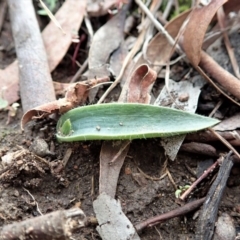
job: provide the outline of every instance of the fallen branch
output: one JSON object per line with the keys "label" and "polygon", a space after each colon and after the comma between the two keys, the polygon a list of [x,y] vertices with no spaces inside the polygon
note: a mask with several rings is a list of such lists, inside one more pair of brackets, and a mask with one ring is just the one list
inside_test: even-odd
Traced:
{"label": "fallen branch", "polygon": [[1,229],[0,234],[0,240],[14,240],[18,239],[25,240],[30,239],[35,240],[39,239],[50,240],[54,239],[55,240],[65,240],[70,239],[73,231],[81,227],[85,226],[86,217],[82,210],[78,208],[75,208],[67,210],[62,210],[58,211],[38,217],[26,220],[21,222],[17,222],[6,226]]}
{"label": "fallen branch", "polygon": [[217,218],[218,208],[223,195],[230,172],[233,165],[232,159],[230,157],[232,153],[232,151],[230,151],[228,155],[224,158],[223,162],[219,170],[217,177],[211,187],[206,197],[206,201],[205,201],[198,221],[196,235],[195,239],[198,240],[208,240],[212,239],[214,231],[216,219]]}

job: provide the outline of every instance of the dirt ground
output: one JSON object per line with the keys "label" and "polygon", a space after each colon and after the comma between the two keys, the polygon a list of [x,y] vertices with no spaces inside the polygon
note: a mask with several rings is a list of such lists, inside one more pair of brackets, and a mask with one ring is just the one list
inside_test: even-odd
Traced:
{"label": "dirt ground", "polygon": [[[44,214],[61,209],[68,209],[76,205],[80,206],[87,216],[94,216],[92,205],[93,200],[98,196],[99,156],[101,145],[101,141],[66,144],[59,144],[55,138],[55,122],[46,130],[40,130],[47,124],[39,123],[34,126],[33,131],[21,132],[19,124],[21,112],[19,111],[18,116],[12,124],[6,125],[7,113],[2,111],[0,130],[1,155],[19,150],[19,146],[27,150],[35,138],[39,135],[46,140],[56,155],[45,157],[49,161],[61,161],[69,147],[73,152],[64,169],[58,176],[53,176],[48,169],[43,173],[34,168],[24,169],[6,179],[1,179],[0,194],[0,226],[40,215],[33,200],[27,190],[34,196],[40,210]],[[121,172],[117,190],[117,197],[121,202],[124,213],[135,224],[154,216],[179,207],[175,197],[175,188],[167,176],[161,180],[151,180],[150,177],[157,178],[161,175],[166,160],[159,139],[133,141],[127,158]],[[171,219],[155,227],[144,230],[141,235],[141,239],[194,239],[195,227],[197,220],[192,213],[185,216]],[[168,161],[167,166],[177,186],[183,186],[191,183],[197,178],[188,169],[197,172],[197,168],[200,162],[213,162],[210,158],[180,153],[174,162]],[[239,226],[239,216],[236,210],[240,201],[239,174],[239,169],[236,165],[229,180],[230,187],[227,187],[219,212],[226,212],[234,216],[235,225]],[[100,239],[94,227],[87,227],[74,234],[74,239]],[[206,193],[210,184],[211,177],[194,192],[188,201],[203,197]],[[31,156],[19,157],[32,162]],[[141,169],[149,178],[142,174],[137,167]]]}
{"label": "dirt ground", "polygon": [[[92,204],[98,195],[99,165],[99,157],[102,141],[89,141],[77,143],[58,143],[55,137],[57,123],[53,120],[44,120],[32,123],[23,133],[20,128],[20,120],[22,116],[22,111],[20,107],[15,118],[7,125],[8,111],[0,111],[0,157],[12,152],[30,150],[21,153],[16,162],[16,166],[8,175],[0,159],[0,227],[40,215],[39,210],[44,214],[61,209],[69,209],[75,206],[79,206],[87,216],[94,216]],[[194,182],[201,172],[211,165],[216,158],[180,152],[175,161],[167,160],[159,139],[149,139],[147,140],[133,140],[130,149],[120,174],[116,196],[121,202],[123,211],[134,225],[149,218],[169,211],[179,207],[175,195],[176,188],[168,176],[158,179],[165,171],[166,165],[177,187],[188,185]],[[187,215],[168,220],[154,227],[145,229],[140,235],[142,240],[155,239],[194,239],[197,221],[197,210]],[[231,172],[225,192],[219,208],[219,214],[228,213],[233,218],[236,229],[240,229],[240,194],[239,181],[240,173],[239,166],[235,164]],[[47,143],[51,153],[43,157],[46,161],[51,162],[54,167],[55,171],[51,171],[45,164],[35,157],[32,144],[36,138],[43,138]],[[189,196],[188,202],[205,196],[215,176],[215,171]],[[74,233],[73,238],[81,240],[86,239],[101,239],[93,226],[88,226]],[[16,57],[12,46],[8,46],[10,51],[1,52],[1,69],[6,66]],[[54,76],[62,76],[67,70],[62,66],[54,72]],[[10,36],[1,34],[1,44],[6,45]],[[69,150],[73,150],[70,158],[61,166],[63,160]],[[225,62],[226,54],[223,49],[216,58],[221,59]],[[215,144],[219,151],[226,154],[227,150],[222,145]],[[5,31],[10,28],[8,20],[4,26]],[[228,107],[230,103],[226,101],[223,110]],[[233,112],[238,111],[233,106]],[[235,38],[239,39],[239,32]],[[68,67],[69,61],[65,63]],[[239,44],[239,40],[234,41]],[[204,168],[200,167],[205,164]]]}

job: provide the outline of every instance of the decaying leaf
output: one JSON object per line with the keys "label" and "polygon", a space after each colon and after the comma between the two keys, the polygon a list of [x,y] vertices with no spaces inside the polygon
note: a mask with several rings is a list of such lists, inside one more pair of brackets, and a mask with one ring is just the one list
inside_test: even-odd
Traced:
{"label": "decaying leaf", "polygon": [[146,65],[145,64],[140,66],[135,70],[131,76],[131,81],[130,79],[128,94],[127,98],[127,102],[131,103],[132,102],[145,103],[149,103],[150,101],[150,94],[149,94],[155,81],[157,77],[157,73]]}
{"label": "decaying leaf", "polygon": [[94,79],[81,82],[76,82],[78,83],[71,84],[66,92],[65,97],[57,100],[37,107],[26,112],[23,116],[21,122],[21,128],[23,129],[26,123],[33,119],[39,119],[44,118],[49,115],[53,113],[59,113],[61,114],[66,112],[73,108],[82,104],[85,103],[86,99],[87,99],[89,90],[97,84],[100,83],[104,82],[109,81],[109,78],[103,78],[101,79]]}
{"label": "decaying leaf", "polygon": [[201,49],[205,34],[210,23],[213,17],[217,11],[227,0],[212,0],[208,5],[201,8],[196,8],[192,11],[184,32],[182,45],[188,58],[195,68],[199,64],[201,57]]}
{"label": "decaying leaf", "polygon": [[126,157],[127,156],[131,141],[125,140],[127,141],[104,141],[102,145],[100,156],[100,169],[99,188],[99,192],[100,194],[105,192],[105,193],[114,198],[116,193],[118,180],[118,177],[123,164]]}
{"label": "decaying leaf", "polygon": [[[97,31],[94,35],[91,46],[89,50],[89,54],[88,65],[89,66],[88,77],[90,79],[96,77],[101,77],[110,76],[110,67],[108,63],[109,59],[111,55],[116,49],[120,47],[120,45],[123,40],[124,34],[123,29],[127,11],[127,6],[124,6],[124,8]],[[89,99],[91,103],[94,100],[98,89],[90,90]]]}

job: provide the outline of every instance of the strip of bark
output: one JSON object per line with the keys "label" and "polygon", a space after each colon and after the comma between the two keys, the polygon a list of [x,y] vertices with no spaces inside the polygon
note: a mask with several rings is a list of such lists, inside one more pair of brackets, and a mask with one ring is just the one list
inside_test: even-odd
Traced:
{"label": "strip of bark", "polygon": [[66,210],[62,210],[58,211],[38,217],[26,220],[21,222],[17,222],[6,226],[0,231],[0,240],[26,240],[30,239],[35,240],[39,239],[50,240],[54,239],[55,240],[66,240],[71,238],[72,232],[76,229],[81,227],[85,225],[85,220],[86,222],[85,216],[81,209],[77,208]]}
{"label": "strip of bark", "polygon": [[12,29],[18,61],[19,68],[20,88],[20,92],[23,110],[25,112],[35,107],[55,100],[55,93],[49,69],[48,62],[43,42],[36,17],[32,1],[26,0],[8,0],[8,3],[10,15]]}
{"label": "strip of bark", "polygon": [[222,198],[223,193],[225,189],[226,185],[231,169],[233,165],[232,158],[229,158],[233,151],[230,151],[228,155],[225,157],[223,162],[219,170],[217,177],[211,187],[207,195],[198,221],[196,235],[196,240],[211,240],[213,236],[218,210],[219,205]]}

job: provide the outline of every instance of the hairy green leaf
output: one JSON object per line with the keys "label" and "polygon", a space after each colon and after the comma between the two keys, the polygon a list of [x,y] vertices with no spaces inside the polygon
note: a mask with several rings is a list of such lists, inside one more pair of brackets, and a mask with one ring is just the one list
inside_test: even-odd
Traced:
{"label": "hairy green leaf", "polygon": [[111,103],[107,104],[91,105],[73,109],[62,116],[60,118],[57,125],[57,139],[61,142],[68,142],[84,140],[107,140],[148,138],[157,137],[165,137],[183,134],[200,130],[210,127],[218,123],[218,120],[169,108],[143,104],[125,103]]}

